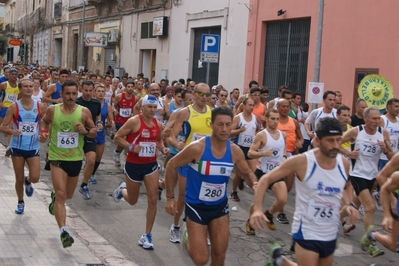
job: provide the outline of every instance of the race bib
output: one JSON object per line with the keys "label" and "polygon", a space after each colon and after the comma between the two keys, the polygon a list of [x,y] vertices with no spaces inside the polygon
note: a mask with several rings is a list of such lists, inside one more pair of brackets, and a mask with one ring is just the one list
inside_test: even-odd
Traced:
{"label": "race bib", "polygon": [[195,141],[196,141],[208,135],[202,134],[194,133],[192,137],[192,142]]}
{"label": "race bib", "polygon": [[119,115],[122,117],[126,118],[131,116],[131,112],[132,112],[131,108],[120,108],[119,111]]}
{"label": "race bib", "polygon": [[77,148],[78,146],[78,141],[79,133],[77,132],[58,132],[57,135],[57,147],[60,148]]}
{"label": "race bib", "polygon": [[20,132],[21,130],[21,135],[27,136],[31,136],[36,134],[37,130],[38,124],[37,122],[19,122],[19,125],[18,125]]}
{"label": "race bib", "polygon": [[339,209],[337,205],[331,202],[315,199],[311,199],[309,203],[308,208],[307,215],[309,219],[310,220],[317,223],[334,223],[336,222],[336,218],[339,213]]}
{"label": "race bib", "polygon": [[219,200],[223,198],[225,194],[226,185],[225,183],[221,184],[215,184],[206,182],[202,182],[200,192],[199,199],[203,201],[212,202],[218,201]]}
{"label": "race bib", "polygon": [[269,172],[278,166],[280,165],[277,163],[267,163],[266,165],[266,169],[265,173],[268,173]]}
{"label": "race bib", "polygon": [[396,153],[398,149],[398,147],[397,144],[398,146],[397,140],[392,140],[392,139],[391,137],[391,142],[390,140],[392,150]]}
{"label": "race bib", "polygon": [[154,142],[140,142],[139,144],[141,147],[141,149],[139,153],[139,157],[155,157],[156,155],[156,143]]}
{"label": "race bib", "polygon": [[378,151],[378,154],[380,150],[377,144],[370,143],[366,142],[364,142],[360,144],[360,154],[364,156],[372,157],[375,156]]}
{"label": "race bib", "polygon": [[254,136],[250,135],[241,134],[240,137],[238,144],[239,145],[245,147],[250,147],[252,145]]}
{"label": "race bib", "polygon": [[8,94],[7,93],[6,98],[5,100],[9,102],[15,102],[17,99],[17,95],[15,94]]}

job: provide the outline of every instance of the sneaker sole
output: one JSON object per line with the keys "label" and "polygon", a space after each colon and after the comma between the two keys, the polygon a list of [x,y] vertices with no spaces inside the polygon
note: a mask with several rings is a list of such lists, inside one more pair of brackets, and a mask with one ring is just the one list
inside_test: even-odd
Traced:
{"label": "sneaker sole", "polygon": [[371,258],[372,256],[373,258],[376,257],[384,255],[386,253],[382,250],[379,251],[379,252],[373,255],[369,254]]}
{"label": "sneaker sole", "polygon": [[180,240],[174,240],[170,239],[170,242],[175,243],[180,243]]}
{"label": "sneaker sole", "polygon": [[355,224],[354,226],[353,224],[351,227],[346,230],[343,230],[343,232],[344,234],[348,234],[356,228]]}
{"label": "sneaker sole", "polygon": [[289,221],[279,221],[277,218],[276,220],[281,224],[289,224]]}
{"label": "sneaker sole", "polygon": [[72,246],[73,242],[74,244],[74,240],[71,236],[67,241],[62,242],[64,248],[66,248]]}
{"label": "sneaker sole", "polygon": [[17,214],[23,214],[24,212],[25,211],[20,212],[19,213],[16,209],[15,212]]}
{"label": "sneaker sole", "polygon": [[84,191],[80,188],[79,187],[79,191],[81,194],[83,199],[86,200],[87,200],[91,199],[91,195],[90,197],[87,197],[87,195],[85,195]]}
{"label": "sneaker sole", "polygon": [[271,225],[268,223],[266,223],[266,224],[268,228],[269,229],[274,231],[275,229],[276,231],[276,226],[274,223],[273,226],[269,226]]}

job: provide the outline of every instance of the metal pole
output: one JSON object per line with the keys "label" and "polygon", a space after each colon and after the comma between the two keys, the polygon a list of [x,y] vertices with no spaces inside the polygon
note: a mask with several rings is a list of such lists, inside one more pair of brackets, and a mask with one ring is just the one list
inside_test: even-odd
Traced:
{"label": "metal pole", "polygon": [[27,0],[25,0],[25,13],[24,30],[24,56],[23,60],[26,65],[27,63],[27,19],[28,13]]}
{"label": "metal pole", "polygon": [[210,87],[209,81],[210,77],[210,64],[211,63],[207,62],[206,77],[206,85],[207,83]]}
{"label": "metal pole", "polygon": [[86,5],[85,0],[83,0],[82,18],[81,35],[81,45],[80,62],[80,66],[83,66],[83,56],[85,45],[84,39],[85,27],[85,11]]}
{"label": "metal pole", "polygon": [[[320,74],[321,51],[322,37],[323,22],[324,10],[324,0],[319,0],[318,22],[317,32],[316,43],[315,62],[314,71],[314,77],[313,81],[315,82],[319,82]],[[314,103],[312,105],[312,109],[316,109],[318,104]]]}

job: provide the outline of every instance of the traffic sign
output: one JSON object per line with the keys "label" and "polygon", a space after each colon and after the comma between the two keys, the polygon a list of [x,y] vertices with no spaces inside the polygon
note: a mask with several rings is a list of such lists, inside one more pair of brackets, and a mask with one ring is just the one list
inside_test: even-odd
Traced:
{"label": "traffic sign", "polygon": [[211,34],[203,34],[201,40],[201,52],[200,59],[202,62],[217,63],[218,63],[220,37],[219,35]]}

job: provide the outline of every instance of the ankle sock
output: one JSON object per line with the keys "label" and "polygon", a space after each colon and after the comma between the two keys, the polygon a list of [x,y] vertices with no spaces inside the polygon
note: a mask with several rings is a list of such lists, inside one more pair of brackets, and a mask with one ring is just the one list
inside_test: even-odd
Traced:
{"label": "ankle sock", "polygon": [[81,187],[81,188],[85,188],[83,187],[87,186],[87,183],[82,182]]}
{"label": "ankle sock", "polygon": [[60,228],[60,232],[61,234],[66,231],[66,227],[64,226]]}
{"label": "ankle sock", "polygon": [[279,266],[281,266],[285,257],[286,256],[279,256],[279,257],[275,259],[276,264]]}

